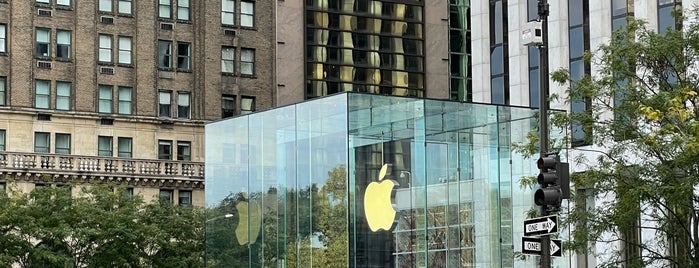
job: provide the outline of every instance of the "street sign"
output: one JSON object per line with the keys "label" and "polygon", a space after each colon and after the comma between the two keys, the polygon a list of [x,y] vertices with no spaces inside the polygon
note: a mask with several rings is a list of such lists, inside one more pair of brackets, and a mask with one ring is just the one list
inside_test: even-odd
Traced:
{"label": "street sign", "polygon": [[[522,237],[522,253],[530,255],[541,255],[541,238],[537,237]],[[556,257],[562,257],[562,241],[555,239],[551,239],[550,248],[550,255]]]}
{"label": "street sign", "polygon": [[524,236],[537,236],[546,235],[558,232],[557,227],[557,215],[550,215],[548,216],[524,220]]}

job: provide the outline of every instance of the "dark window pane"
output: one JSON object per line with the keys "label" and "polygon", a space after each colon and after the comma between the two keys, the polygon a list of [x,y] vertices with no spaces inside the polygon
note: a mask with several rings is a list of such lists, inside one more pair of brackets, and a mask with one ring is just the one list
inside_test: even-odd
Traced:
{"label": "dark window pane", "polygon": [[498,77],[491,79],[491,86],[492,90],[491,95],[491,103],[496,104],[505,104],[505,92],[504,77]]}
{"label": "dark window pane", "polygon": [[573,59],[582,57],[584,50],[584,38],[583,27],[578,27],[569,29],[570,51],[570,58]]}
{"label": "dark window pane", "polygon": [[529,71],[529,88],[530,106],[533,107],[539,107],[540,99],[539,101],[540,95],[540,74],[539,69],[533,69]]}
{"label": "dark window pane", "polygon": [[583,1],[581,0],[570,0],[568,1],[569,5],[569,27],[577,26],[583,24]]}
{"label": "dark window pane", "polygon": [[491,49],[491,75],[502,74],[504,71],[504,63],[502,46],[498,46],[496,47]]}
{"label": "dark window pane", "polygon": [[674,8],[674,5],[667,5],[669,6],[660,7],[658,11],[658,31],[661,35],[665,33],[669,30],[671,30],[675,28],[675,20],[673,16],[672,17],[672,12]]}

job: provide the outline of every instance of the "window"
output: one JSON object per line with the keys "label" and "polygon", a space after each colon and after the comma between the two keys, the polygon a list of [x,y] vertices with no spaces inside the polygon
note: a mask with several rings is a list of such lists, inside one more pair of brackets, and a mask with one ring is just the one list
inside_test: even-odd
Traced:
{"label": "window", "polygon": [[112,155],[112,146],[113,138],[108,136],[98,136],[98,156],[111,157]]}
{"label": "window", "polygon": [[255,50],[253,49],[245,49],[245,48],[241,50],[241,74],[246,75],[254,75],[254,71],[255,71],[254,67],[255,59]]}
{"label": "window", "polygon": [[254,27],[254,3],[252,2],[241,2],[241,12],[240,16],[241,22],[241,26],[248,27]]}
{"label": "window", "polygon": [[99,93],[98,112],[101,113],[112,113],[112,109],[113,87],[109,85],[99,85]]}
{"label": "window", "polygon": [[56,57],[59,58],[66,59],[70,59],[71,57],[71,31],[63,30],[57,30],[56,37]]}
{"label": "window", "polygon": [[99,62],[103,62],[110,63],[112,62],[112,37],[109,35],[100,34],[99,37]]}
{"label": "window", "polygon": [[50,81],[46,80],[36,80],[35,83],[35,108],[49,109],[50,97]]}
{"label": "window", "polygon": [[171,9],[171,5],[170,1],[172,0],[159,0],[159,18],[166,18],[168,19],[172,18]]}
{"label": "window", "polygon": [[[586,76],[590,74],[590,63],[584,60],[584,52],[590,49],[589,22],[589,2],[586,0],[570,0],[568,10],[568,35],[570,47],[569,48],[569,67],[572,83],[576,83]],[[571,123],[571,142],[573,146],[589,145],[590,131],[590,127],[579,121]],[[591,99],[579,97],[570,101],[571,113],[583,113],[590,112]],[[619,21],[618,12],[627,10],[617,5],[621,2],[619,1],[612,1],[612,26],[619,23],[626,24],[626,16],[622,15]]]}
{"label": "window", "polygon": [[58,133],[54,135],[56,135],[55,148],[55,153],[58,154],[70,154],[71,152],[71,135],[69,134],[60,134]]}
{"label": "window", "polygon": [[177,144],[177,160],[191,161],[191,142],[185,141],[178,141]]}
{"label": "window", "polygon": [[0,24],[0,53],[6,53],[7,51],[7,26],[4,24]]}
{"label": "window", "polygon": [[173,203],[174,196],[173,194],[173,190],[167,190],[161,189],[159,195],[159,200],[162,202]]}
{"label": "window", "polygon": [[179,190],[178,193],[178,204],[181,206],[191,206],[192,204],[192,191],[184,190]]}
{"label": "window", "polygon": [[177,64],[177,69],[180,70],[190,70],[190,69],[191,48],[190,43],[186,42],[178,42],[177,45],[177,51],[178,55]]}
{"label": "window", "polygon": [[222,0],[222,11],[221,16],[222,24],[225,25],[235,25],[235,1],[233,0]]}
{"label": "window", "polygon": [[118,113],[121,114],[131,114],[132,112],[132,88],[128,87],[119,87],[118,92]]}
{"label": "window", "polygon": [[222,60],[221,65],[222,73],[234,74],[235,72],[235,48],[233,47],[222,47]]}
{"label": "window", "polygon": [[51,29],[37,28],[36,31],[36,44],[35,57],[40,57],[38,58],[46,57],[50,57],[50,35]]}
{"label": "window", "polygon": [[158,143],[158,159],[163,160],[171,160],[172,158],[172,141],[166,140],[159,140]]}
{"label": "window", "polygon": [[56,85],[56,109],[59,110],[70,110],[71,98],[71,83],[69,82],[57,82]]}
{"label": "window", "polygon": [[160,91],[159,94],[159,117],[171,117],[171,97],[172,93],[169,91]]}
{"label": "window", "polygon": [[132,64],[132,41],[131,37],[120,36],[118,39],[118,63],[121,64]]}
{"label": "window", "polygon": [[128,137],[118,137],[118,157],[132,158],[132,138]]}
{"label": "window", "polygon": [[255,99],[254,97],[242,96],[241,99],[241,114],[248,114],[255,111]]}
{"label": "window", "polygon": [[177,113],[178,118],[183,118],[185,119],[190,118],[190,94],[187,92],[179,92],[178,95],[178,115]]}
{"label": "window", "polygon": [[127,187],[125,190],[125,195],[128,197],[133,197],[134,195],[134,188],[132,187]]}
{"label": "window", "polygon": [[36,3],[45,4],[50,4],[50,0],[36,0]]}
{"label": "window", "polygon": [[164,68],[167,69],[172,68],[172,42],[170,41],[163,40],[159,40],[158,45],[158,63],[160,68]]}
{"label": "window", "polygon": [[0,130],[0,151],[5,151],[6,149],[6,131],[4,130]]}
{"label": "window", "polygon": [[4,182],[0,182],[0,194],[5,194],[6,192],[6,183]]}
{"label": "window", "polygon": [[7,89],[6,90],[7,84],[6,80],[7,81],[6,77],[0,77],[0,106],[2,106],[7,105],[6,101],[6,97]]}
{"label": "window", "polygon": [[658,33],[662,35],[662,34],[666,34],[669,30],[679,30],[681,27],[681,25],[672,14],[673,11],[681,8],[681,0],[658,0]]}
{"label": "window", "polygon": [[119,0],[118,5],[118,10],[119,14],[131,15],[132,13],[132,0]]}
{"label": "window", "polygon": [[100,12],[105,12],[110,13],[113,11],[112,8],[112,1],[110,0],[99,0],[99,4],[98,8]]}
{"label": "window", "polygon": [[222,97],[222,118],[225,118],[234,116],[236,111],[236,100],[235,96],[229,96],[225,95],[223,96]]}
{"label": "window", "polygon": [[490,2],[490,53],[490,58],[491,62],[490,69],[491,95],[491,103],[496,104],[510,104],[509,98],[508,59],[509,58],[507,46],[508,42],[507,15],[507,5],[506,1],[500,0],[494,0]]}
{"label": "window", "polygon": [[177,0],[178,9],[177,10],[177,19],[182,20],[190,20],[190,5],[189,0]]}
{"label": "window", "polygon": [[71,0],[57,0],[56,2],[57,6],[68,7],[72,6],[71,5]]}
{"label": "window", "polygon": [[46,132],[35,132],[34,145],[34,152],[37,153],[49,153],[50,137],[50,133]]}

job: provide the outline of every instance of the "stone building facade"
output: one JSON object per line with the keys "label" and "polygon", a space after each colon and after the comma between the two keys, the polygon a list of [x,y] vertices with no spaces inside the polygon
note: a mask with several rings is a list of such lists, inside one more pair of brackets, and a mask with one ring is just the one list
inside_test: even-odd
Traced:
{"label": "stone building facade", "polygon": [[203,205],[204,147],[204,122],[273,107],[273,2],[229,0],[217,1],[164,0],[156,1],[106,0],[95,1],[55,0],[16,1],[0,0],[0,175],[0,186],[28,191],[39,185],[59,185],[72,182],[85,183],[116,182],[127,186],[147,199],[160,197],[172,199],[174,203]]}

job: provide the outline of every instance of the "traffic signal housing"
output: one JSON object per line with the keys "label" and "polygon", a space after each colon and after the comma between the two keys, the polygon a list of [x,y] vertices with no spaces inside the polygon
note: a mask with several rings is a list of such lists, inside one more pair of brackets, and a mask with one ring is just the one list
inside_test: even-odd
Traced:
{"label": "traffic signal housing", "polygon": [[534,199],[536,205],[543,206],[550,206],[555,208],[560,207],[562,200],[570,198],[570,191],[569,164],[561,162],[558,153],[553,153],[551,154],[547,154],[537,160],[537,166],[540,170],[537,180],[540,185],[540,189],[535,192]]}

